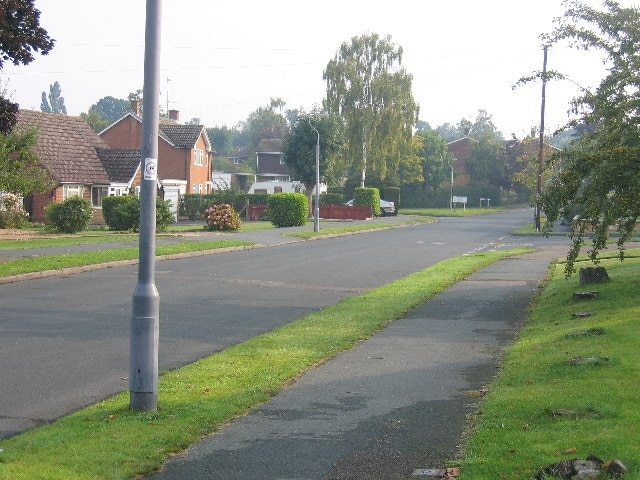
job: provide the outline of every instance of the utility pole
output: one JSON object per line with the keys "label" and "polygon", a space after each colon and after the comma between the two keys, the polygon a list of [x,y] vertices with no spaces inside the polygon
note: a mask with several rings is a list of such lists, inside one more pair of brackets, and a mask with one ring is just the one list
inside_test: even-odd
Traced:
{"label": "utility pole", "polygon": [[540,199],[542,187],[543,163],[544,139],[545,99],[546,93],[547,71],[547,53],[548,47],[545,45],[543,50],[544,54],[543,60],[542,83],[541,110],[540,128],[539,137],[538,164],[537,187],[536,196],[535,219],[535,228],[538,233],[541,229],[541,210]]}
{"label": "utility pole", "polygon": [[130,371],[129,378],[130,400],[130,410],[151,411],[157,408],[159,322],[159,296],[155,283],[155,232],[157,181],[160,77],[160,34],[161,0],[146,0],[146,13],[143,100],[143,123],[141,164],[142,168],[140,202],[140,220],[138,282],[134,291],[132,301],[132,315],[130,325]]}
{"label": "utility pole", "polygon": [[315,168],[316,176],[315,197],[314,220],[314,232],[319,232],[320,230],[319,196],[320,186],[320,175],[319,171],[320,151],[320,138],[319,131],[311,125],[310,125],[317,135],[317,139],[315,153],[315,159],[316,163]]}

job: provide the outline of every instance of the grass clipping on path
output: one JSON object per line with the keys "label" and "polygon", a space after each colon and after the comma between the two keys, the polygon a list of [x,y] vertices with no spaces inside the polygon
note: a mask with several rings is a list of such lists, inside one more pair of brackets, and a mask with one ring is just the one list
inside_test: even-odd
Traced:
{"label": "grass clipping on path", "polygon": [[159,380],[158,400],[159,408],[157,412],[133,412],[128,409],[128,391],[61,419],[50,425],[30,431],[0,442],[0,479],[29,480],[132,479],[137,475],[158,470],[170,454],[183,450],[206,435],[219,429],[221,424],[268,400],[296,376],[366,338],[457,281],[501,258],[525,252],[520,249],[472,255],[446,260],[422,271],[355,297],[346,298],[334,306],[317,311],[291,323],[227,349],[182,368],[164,373]]}
{"label": "grass clipping on path", "polygon": [[[503,370],[484,399],[464,452],[461,480],[530,479],[542,468],[560,461],[594,455],[605,461],[620,459],[629,470],[625,478],[640,479],[640,414],[639,403],[640,329],[637,324],[640,316],[639,258],[629,258],[622,262],[613,259],[602,261],[611,279],[608,283],[580,286],[576,276],[565,280],[563,265],[556,266],[545,289],[532,308],[527,322],[516,343],[508,350],[503,363]],[[573,292],[599,291],[595,298],[588,300],[573,299]],[[571,359],[588,359],[582,364],[576,364]]]}

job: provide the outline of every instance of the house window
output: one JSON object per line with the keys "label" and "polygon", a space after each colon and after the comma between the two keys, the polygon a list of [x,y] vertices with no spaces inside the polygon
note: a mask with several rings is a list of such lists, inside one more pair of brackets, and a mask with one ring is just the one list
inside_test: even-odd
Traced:
{"label": "house window", "polygon": [[282,193],[282,187],[278,186],[275,186],[274,189],[274,193]]}
{"label": "house window", "polygon": [[77,184],[68,184],[63,186],[63,201],[71,197],[76,196],[83,197],[83,185]]}
{"label": "house window", "polygon": [[203,164],[204,153],[202,149],[195,149],[194,156],[194,165],[202,166]]}
{"label": "house window", "polygon": [[234,158],[233,159],[233,164],[236,165],[240,165],[241,163],[240,159],[236,157]]}
{"label": "house window", "polygon": [[203,191],[202,184],[193,184],[193,189],[192,187],[193,193],[198,194],[203,193]]}
{"label": "house window", "polygon": [[93,207],[101,208],[102,204],[102,199],[109,194],[109,187],[103,186],[92,186],[92,203]]}
{"label": "house window", "polygon": [[284,160],[283,155],[280,155],[280,162],[279,160],[280,165],[285,165],[285,161]]}

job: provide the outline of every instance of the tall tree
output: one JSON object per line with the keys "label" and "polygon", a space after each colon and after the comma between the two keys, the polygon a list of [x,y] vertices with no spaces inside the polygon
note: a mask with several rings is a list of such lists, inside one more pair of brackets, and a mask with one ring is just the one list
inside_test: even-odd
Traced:
{"label": "tall tree", "polygon": [[33,0],[13,0],[3,1],[0,7],[0,71],[3,67],[5,62],[9,61],[15,65],[21,64],[26,65],[34,60],[34,51],[45,55],[52,50],[55,41],[50,38],[46,30],[41,27],[39,21],[40,11],[35,8]]}
{"label": "tall tree", "polygon": [[478,141],[472,144],[470,158],[465,161],[465,166],[470,176],[470,180],[472,184],[484,186],[486,185],[503,186],[508,186],[508,181],[506,173],[506,157],[505,148],[503,142],[498,140],[490,134],[485,133],[479,137]]}
{"label": "tall tree", "polygon": [[316,181],[316,148],[319,139],[320,153],[319,169],[321,177],[325,178],[325,183],[330,183],[331,179],[326,177],[331,176],[333,163],[344,147],[344,127],[339,117],[316,110],[309,113],[299,113],[297,120],[284,142],[283,153],[283,159],[293,179],[304,183],[309,202],[310,209],[312,204],[311,197]]}
{"label": "tall tree", "polygon": [[419,154],[421,161],[421,167],[424,186],[429,188],[433,191],[437,190],[438,186],[447,179],[453,162],[453,157],[448,150],[445,140],[434,130],[426,130],[415,135],[420,139],[420,149]]}
{"label": "tall tree", "polygon": [[587,231],[594,231],[589,256],[592,261],[597,262],[599,251],[606,247],[609,234],[612,228],[620,234],[617,242],[620,259],[624,258],[624,246],[633,234],[640,212],[640,117],[640,66],[637,47],[640,43],[640,11],[635,7],[623,8],[617,2],[605,0],[603,12],[577,1],[564,1],[566,10],[553,32],[543,39],[551,45],[566,41],[571,45],[580,49],[594,49],[604,53],[608,72],[595,91],[586,91],[573,101],[574,112],[580,115],[579,124],[593,126],[593,130],[586,131],[554,160],[555,174],[547,188],[542,192],[542,205],[548,220],[545,228],[550,229],[559,218],[579,211],[579,221],[572,223],[572,246],[567,256],[565,273],[569,275],[574,272],[575,261],[585,241]]}
{"label": "tall tree", "polygon": [[37,133],[35,129],[28,129],[24,131],[18,131],[14,130],[7,134],[0,134],[0,191],[6,191],[22,195],[26,195],[33,191],[44,191],[53,186],[47,171],[42,168],[34,149],[37,139]]}
{"label": "tall tree", "polygon": [[[0,70],[2,70],[5,62],[9,61],[15,65],[26,65],[35,59],[34,52],[39,52],[45,56],[53,47],[55,42],[48,35],[47,31],[42,28],[39,23],[40,11],[35,8],[32,0],[15,0],[7,2],[3,2],[0,6]],[[11,101],[7,97],[4,87],[0,97],[0,133],[9,134],[17,122],[18,104]]]}
{"label": "tall tree", "polygon": [[42,92],[41,111],[49,113],[63,114],[66,115],[67,113],[66,107],[61,92],[61,88],[59,82],[55,81],[50,87],[48,96],[44,91]]}
{"label": "tall tree", "polygon": [[243,134],[249,138],[249,145],[254,152],[261,139],[284,139],[288,131],[287,121],[284,115],[280,112],[284,106],[284,102],[280,99],[271,99],[270,104],[264,107],[260,107],[250,114],[245,122],[239,124]]}
{"label": "tall tree", "polygon": [[112,124],[130,111],[131,107],[131,101],[128,99],[122,99],[111,96],[107,96],[101,98],[88,109],[88,114],[96,114],[108,125]]}
{"label": "tall tree", "polygon": [[374,169],[380,178],[385,178],[388,168],[397,168],[402,144],[411,144],[412,130],[418,119],[419,108],[412,95],[412,77],[402,67],[402,48],[392,44],[390,36],[382,38],[376,33],[352,38],[350,43],[343,43],[333,59],[328,64],[323,75],[327,89],[324,105],[328,112],[339,115],[345,122],[348,134],[348,154],[353,164],[361,173],[360,185],[364,186],[367,168]]}

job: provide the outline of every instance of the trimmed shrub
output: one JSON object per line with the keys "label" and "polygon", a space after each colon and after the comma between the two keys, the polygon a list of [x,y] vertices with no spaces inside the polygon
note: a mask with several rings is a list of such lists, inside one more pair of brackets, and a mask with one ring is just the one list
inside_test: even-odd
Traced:
{"label": "trimmed shrub", "polygon": [[174,215],[171,210],[171,201],[166,201],[160,197],[156,197],[156,231],[163,232],[167,230],[169,225],[175,221]]}
{"label": "trimmed shrub", "polygon": [[[342,193],[321,193],[320,196],[320,205],[341,205],[345,203],[344,197]],[[314,200],[315,202],[315,195]]]}
{"label": "trimmed shrub", "polygon": [[203,219],[205,210],[212,205],[219,204],[230,204],[237,210],[243,207],[245,197],[234,190],[221,190],[214,193],[206,194],[185,194],[180,197],[179,204],[179,216],[184,217],[190,220],[196,220]]}
{"label": "trimmed shrub", "polygon": [[380,212],[380,194],[378,188],[356,188],[354,192],[354,206],[372,206],[372,211],[375,216],[379,216]]}
{"label": "trimmed shrub", "polygon": [[298,193],[276,193],[269,196],[267,202],[269,214],[269,219],[275,227],[283,227],[300,226],[305,225],[309,211],[308,199],[305,195]]}
{"label": "trimmed shrub", "polygon": [[103,198],[102,203],[103,215],[107,225],[110,230],[121,231],[136,231],[139,225],[140,204],[138,196],[130,195],[112,196]]}
{"label": "trimmed shrub", "polygon": [[65,233],[76,233],[87,228],[91,219],[93,214],[91,202],[78,196],[72,196],[61,203],[51,202],[45,209],[45,214],[47,221],[51,223],[56,230]]}
{"label": "trimmed shrub", "polygon": [[397,212],[400,206],[400,187],[385,187],[383,190],[383,194],[381,195],[383,199],[389,201],[394,202],[395,207]]}
{"label": "trimmed shrub", "polygon": [[[140,211],[140,201],[139,197],[132,195],[125,195],[123,196],[114,196],[103,198],[102,205],[104,218],[107,225],[110,230],[121,231],[139,231]],[[165,231],[174,220],[170,207],[170,202],[166,201],[159,197],[156,197],[156,229],[159,231]]]}
{"label": "trimmed shrub", "polygon": [[205,222],[204,229],[212,231],[236,231],[240,229],[241,225],[241,221],[239,215],[230,204],[217,204],[209,207],[204,211]]}

